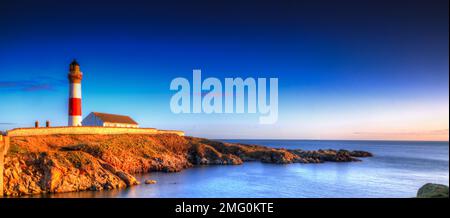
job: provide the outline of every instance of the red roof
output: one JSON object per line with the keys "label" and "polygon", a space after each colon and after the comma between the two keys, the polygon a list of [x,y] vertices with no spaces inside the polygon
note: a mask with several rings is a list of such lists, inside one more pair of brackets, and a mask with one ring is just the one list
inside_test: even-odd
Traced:
{"label": "red roof", "polygon": [[105,113],[93,112],[95,116],[102,120],[103,122],[118,123],[129,124],[133,124],[138,125],[138,123],[131,118],[131,117],[123,115],[109,114]]}

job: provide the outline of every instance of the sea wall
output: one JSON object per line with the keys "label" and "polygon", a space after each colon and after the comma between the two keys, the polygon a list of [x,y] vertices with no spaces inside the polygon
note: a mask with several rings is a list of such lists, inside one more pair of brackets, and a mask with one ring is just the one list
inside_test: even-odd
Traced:
{"label": "sea wall", "polygon": [[72,126],[70,127],[52,127],[30,128],[18,128],[7,131],[7,136],[11,137],[18,136],[27,136],[42,135],[71,134],[132,134],[164,134],[166,133],[171,134],[175,134],[180,136],[184,136],[184,131],[168,130],[160,130],[153,128],[135,128],[113,127],[104,127],[82,126]]}

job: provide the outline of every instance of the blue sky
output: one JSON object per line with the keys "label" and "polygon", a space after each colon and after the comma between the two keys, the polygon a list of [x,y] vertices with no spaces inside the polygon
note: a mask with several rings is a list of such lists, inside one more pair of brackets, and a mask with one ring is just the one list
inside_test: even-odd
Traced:
{"label": "blue sky", "polygon": [[[68,65],[73,58],[77,58],[84,73],[82,87],[84,116],[93,111],[126,114],[136,119],[142,126],[183,130],[190,135],[217,138],[298,138],[321,139],[385,139],[448,140],[449,101],[448,90],[448,1],[343,1],[338,4],[331,1],[248,1],[242,3],[231,1],[218,1],[213,4],[206,1],[170,1],[164,2],[135,1],[66,1],[46,1],[40,2],[24,1],[4,2],[0,10],[0,24],[2,31],[0,38],[0,130],[7,130],[16,127],[31,126],[35,120],[49,120],[55,125],[66,125],[68,89],[67,77]],[[203,77],[254,77],[279,77],[279,121],[273,125],[259,125],[257,114],[172,114],[168,103],[174,92],[169,90],[170,81],[179,76],[191,79],[193,69],[201,69]]]}

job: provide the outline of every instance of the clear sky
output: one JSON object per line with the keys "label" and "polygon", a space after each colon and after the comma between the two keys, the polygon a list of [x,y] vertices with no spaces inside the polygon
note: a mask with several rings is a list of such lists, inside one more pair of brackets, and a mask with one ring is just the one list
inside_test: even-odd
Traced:
{"label": "clear sky", "polygon": [[[85,75],[82,82],[83,116],[93,111],[131,115],[143,127],[184,130],[189,135],[217,138],[334,139],[448,140],[449,136],[449,13],[447,0],[407,1],[275,1],[166,1],[157,2],[129,0],[123,1],[20,1],[0,2],[0,130],[30,126],[37,120],[50,120],[54,126],[67,124],[68,82],[67,78],[68,64],[76,57]],[[279,77],[279,120],[274,125],[260,125],[256,114],[172,114],[168,103],[174,92],[169,90],[170,81],[179,76],[192,79],[192,69],[201,69],[204,77],[216,77],[222,80],[226,77]]]}

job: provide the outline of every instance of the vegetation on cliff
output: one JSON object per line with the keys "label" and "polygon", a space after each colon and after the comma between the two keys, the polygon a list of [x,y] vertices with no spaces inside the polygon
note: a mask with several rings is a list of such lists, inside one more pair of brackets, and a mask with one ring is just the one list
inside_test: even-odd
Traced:
{"label": "vegetation on cliff", "polygon": [[308,151],[300,150],[276,149],[263,146],[226,143],[199,138],[178,136],[173,134],[149,135],[59,135],[37,136],[21,136],[11,138],[11,147],[5,159],[4,184],[4,195],[16,195],[89,190],[100,190],[122,188],[140,184],[131,174],[155,171],[176,172],[194,165],[229,164],[240,164],[246,161],[260,161],[266,163],[286,164],[291,163],[319,163],[327,161],[343,162],[358,161],[357,157],[367,157],[372,155],[365,151],[328,150]]}

